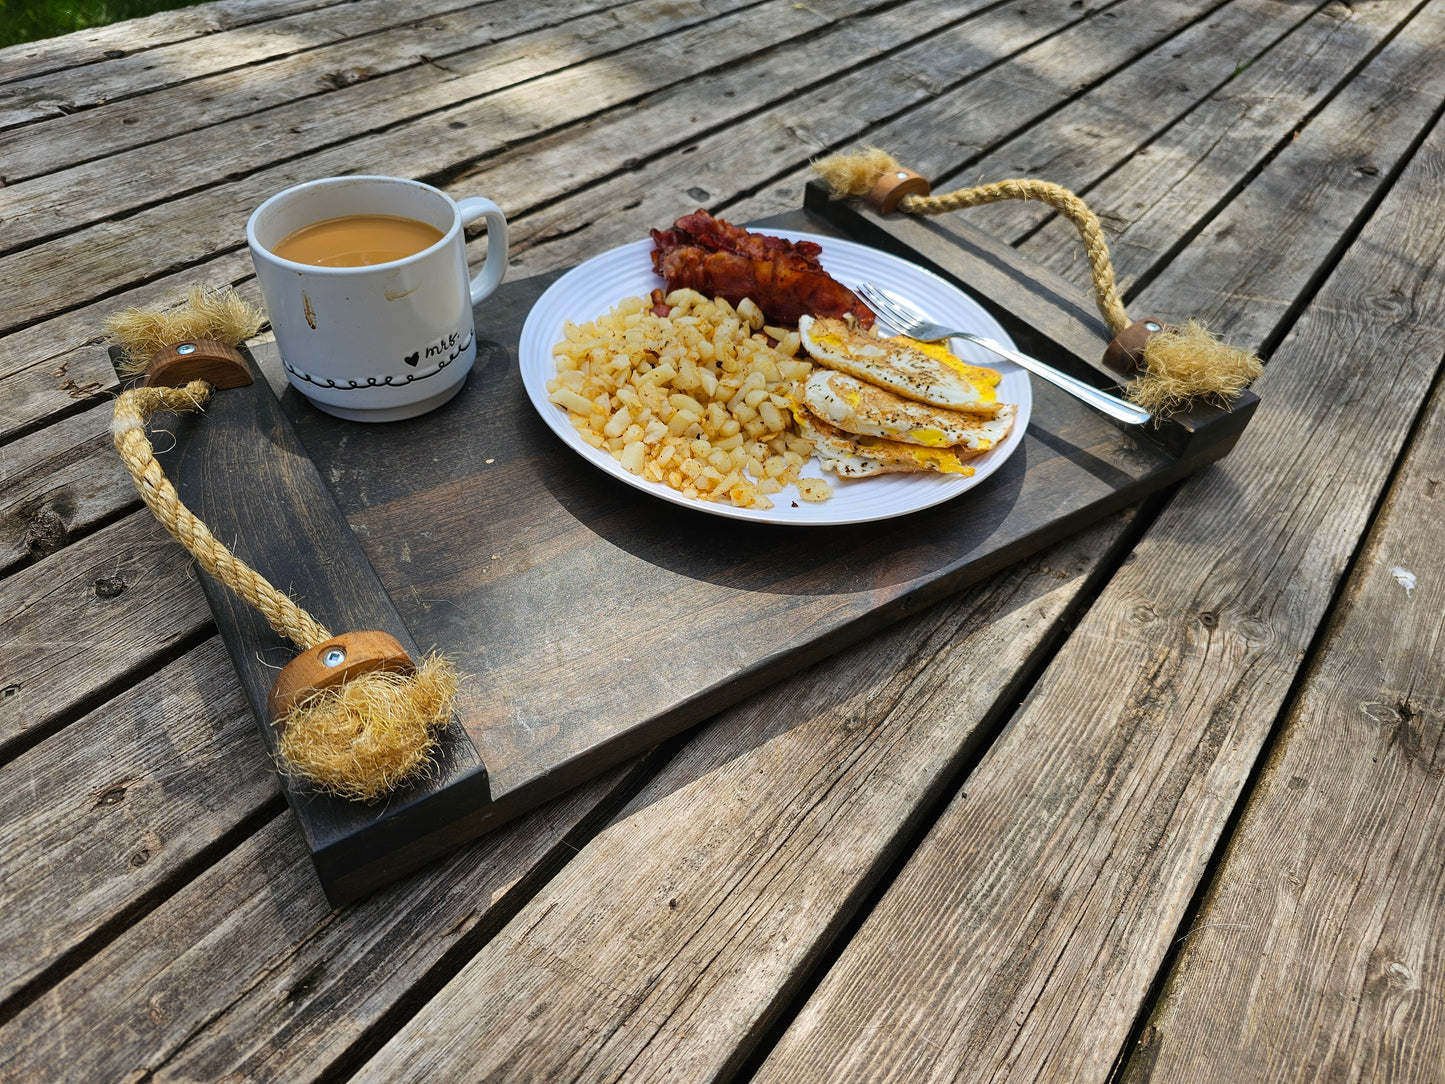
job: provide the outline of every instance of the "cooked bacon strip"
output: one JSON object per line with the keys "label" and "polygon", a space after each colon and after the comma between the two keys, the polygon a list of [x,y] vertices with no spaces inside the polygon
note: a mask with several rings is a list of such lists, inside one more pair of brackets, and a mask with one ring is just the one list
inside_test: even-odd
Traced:
{"label": "cooked bacon strip", "polygon": [[840,317],[851,313],[864,329],[872,326],[875,314],[854,294],[824,271],[817,259],[822,247],[811,241],[793,241],[748,231],[700,211],[679,218],[671,230],[651,230],[655,246],[652,256],[655,271],[666,280],[668,292],[686,287],[713,298],[722,298],[735,305],[747,296],[759,307],[770,324],[793,326],[801,315]]}

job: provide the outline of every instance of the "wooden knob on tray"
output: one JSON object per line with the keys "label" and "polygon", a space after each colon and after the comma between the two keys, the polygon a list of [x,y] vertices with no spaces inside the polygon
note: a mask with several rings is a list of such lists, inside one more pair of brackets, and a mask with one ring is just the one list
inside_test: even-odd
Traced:
{"label": "wooden knob on tray", "polygon": [[910,195],[928,195],[931,190],[931,184],[926,178],[911,170],[900,167],[883,173],[875,183],[867,198],[868,203],[882,214],[891,213],[903,197]]}
{"label": "wooden knob on tray", "polygon": [[1146,343],[1155,336],[1167,330],[1171,330],[1170,326],[1152,318],[1146,318],[1132,322],[1107,345],[1103,358],[1103,365],[1111,371],[1123,377],[1131,377],[1143,368],[1143,357]]}
{"label": "wooden knob on tray", "polygon": [[223,342],[207,339],[193,339],[170,345],[156,352],[146,366],[146,381],[147,386],[181,387],[193,380],[204,380],[219,389],[239,387],[251,384],[253,380],[249,365],[239,351]]}
{"label": "wooden knob on tray", "polygon": [[331,688],[366,673],[381,670],[402,674],[415,672],[415,664],[400,643],[388,633],[377,631],[361,631],[342,634],[304,651],[289,662],[278,675],[268,695],[268,710],[273,722],[285,715],[300,701],[316,692]]}

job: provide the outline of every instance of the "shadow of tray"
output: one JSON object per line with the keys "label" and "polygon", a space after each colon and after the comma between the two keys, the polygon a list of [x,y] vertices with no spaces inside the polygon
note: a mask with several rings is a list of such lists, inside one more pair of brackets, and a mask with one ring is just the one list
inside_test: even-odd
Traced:
{"label": "shadow of tray", "polygon": [[[515,356],[520,329],[532,305],[556,274],[503,285],[478,313],[478,360],[462,392],[442,409],[408,422],[362,426],[321,414],[292,389],[277,398],[266,380],[217,394],[205,414],[175,418],[176,447],[159,457],[187,503],[243,557],[335,631],[385,629],[411,650],[440,648],[468,675],[437,767],[426,779],[375,805],[342,802],[280,777],[329,899],[338,905],[361,896],[699,722],[749,694],[1188,475],[1229,452],[1257,403],[1249,392],[1230,410],[1206,408],[1147,431],[1126,432],[1042,381],[1034,381],[1033,416],[1022,447],[985,483],[956,500],[893,520],[845,527],[783,527],[724,519],[659,501],[605,475],[566,448],[538,418],[524,392]],[[1109,336],[1081,291],[967,225],[889,217],[829,200],[811,187],[804,208],[757,224],[846,237],[915,261],[967,290],[997,317],[1023,349],[1104,387],[1113,383],[1096,363]],[[267,744],[275,746],[264,704],[277,670],[295,651],[210,577],[200,577]]]}

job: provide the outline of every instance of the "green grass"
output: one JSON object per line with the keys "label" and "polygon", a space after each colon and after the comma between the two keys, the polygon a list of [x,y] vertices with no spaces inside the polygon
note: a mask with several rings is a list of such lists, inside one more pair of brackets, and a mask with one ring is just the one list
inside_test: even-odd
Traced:
{"label": "green grass", "polygon": [[197,0],[0,0],[0,47],[51,37],[167,10],[189,6]]}

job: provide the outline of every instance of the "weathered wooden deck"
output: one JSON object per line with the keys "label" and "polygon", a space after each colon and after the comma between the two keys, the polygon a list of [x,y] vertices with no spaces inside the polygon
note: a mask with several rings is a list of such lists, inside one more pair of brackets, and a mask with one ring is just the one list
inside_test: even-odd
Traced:
{"label": "weathered wooden deck", "polygon": [[[0,53],[0,1080],[1256,1080],[1445,1081],[1445,404],[1439,385],[1445,351],[1445,2],[1229,0],[631,0],[221,1]],[[289,183],[342,172],[390,172],[497,199],[513,224],[512,278],[566,267],[698,207],[741,222],[798,207],[812,157],[866,143],[887,148],[942,187],[1038,175],[1078,190],[1104,218],[1131,312],[1202,319],[1268,358],[1257,415],[1230,457],[1172,491],[877,635],[353,906],[327,907],[187,558],[145,510],[109,444],[113,373],[99,325],[117,307],[174,300],[192,282],[255,292],[242,228],[253,206]],[[1089,279],[1072,231],[1036,204],[969,211],[968,220],[1083,287]]]}

